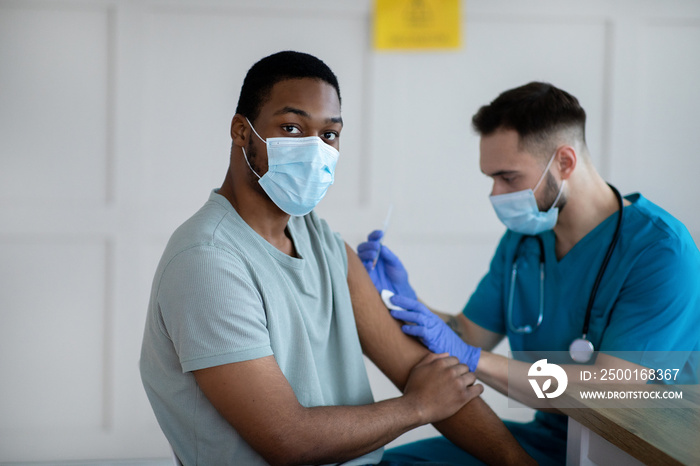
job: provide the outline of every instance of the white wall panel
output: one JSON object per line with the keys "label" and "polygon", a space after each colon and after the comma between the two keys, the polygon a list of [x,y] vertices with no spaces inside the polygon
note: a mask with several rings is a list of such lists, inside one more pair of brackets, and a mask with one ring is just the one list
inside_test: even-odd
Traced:
{"label": "white wall panel", "polygon": [[100,430],[105,419],[105,401],[103,397],[105,370],[104,324],[106,315],[106,244],[99,240],[89,239],[59,241],[53,238],[15,239],[2,237],[0,241],[0,340],[0,373],[4,374],[0,383],[0,451],[9,452],[18,437],[33,435],[34,430]]}
{"label": "white wall panel", "polygon": [[0,6],[0,109],[0,166],[0,198],[3,202],[26,201],[59,204],[67,202],[89,204],[104,202],[109,195],[107,174],[108,158],[107,138],[108,16],[105,10],[82,9],[56,10]]}
{"label": "white wall panel", "polygon": [[640,103],[638,122],[638,152],[625,163],[627,183],[632,184],[652,201],[660,205],[680,219],[695,235],[696,244],[700,242],[700,219],[698,215],[697,202],[700,197],[700,186],[696,180],[700,171],[700,159],[697,155],[700,148],[700,27],[700,21],[677,20],[651,21],[641,29],[638,99]]}

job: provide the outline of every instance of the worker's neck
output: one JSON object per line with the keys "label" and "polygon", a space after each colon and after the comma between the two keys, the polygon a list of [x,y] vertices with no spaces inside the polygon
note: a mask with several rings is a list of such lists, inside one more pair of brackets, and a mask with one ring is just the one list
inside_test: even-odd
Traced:
{"label": "worker's neck", "polygon": [[554,229],[556,237],[556,254],[558,259],[562,258],[582,239],[603,221],[619,209],[617,199],[613,191],[598,174],[594,173],[590,177],[570,181],[566,206],[560,211],[557,223]]}

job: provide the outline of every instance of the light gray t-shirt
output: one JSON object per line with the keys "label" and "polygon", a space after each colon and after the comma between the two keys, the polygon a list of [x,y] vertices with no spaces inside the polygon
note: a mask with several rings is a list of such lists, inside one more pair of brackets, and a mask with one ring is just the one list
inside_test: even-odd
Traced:
{"label": "light gray t-shirt", "polygon": [[[267,464],[215,409],[200,390],[191,371],[273,355],[302,406],[361,405],[373,402],[357,332],[347,284],[347,257],[343,241],[313,212],[303,217],[292,217],[287,226],[299,257],[291,257],[276,249],[245,223],[225,198],[213,191],[208,202],[173,234],[165,250],[154,279],[143,342],[140,365],[143,384],[160,426],[184,465]],[[382,449],[346,464],[373,464],[381,461]]]}

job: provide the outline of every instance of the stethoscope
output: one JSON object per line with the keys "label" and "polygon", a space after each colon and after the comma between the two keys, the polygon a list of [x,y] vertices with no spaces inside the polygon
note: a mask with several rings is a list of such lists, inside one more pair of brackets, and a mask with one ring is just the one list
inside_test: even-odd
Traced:
{"label": "stethoscope", "polygon": [[[573,361],[583,363],[590,361],[595,351],[593,343],[587,338],[593,305],[603,276],[616,245],[620,233],[622,222],[623,200],[619,191],[614,186],[609,185],[615,194],[619,207],[619,213],[614,233],[594,283],[589,299],[582,331],[582,337],[573,340],[569,348],[569,354]],[[530,334],[539,328],[543,320],[544,308],[544,293],[545,263],[544,246],[541,236],[534,236],[538,242],[540,254],[539,267],[540,277],[539,296],[539,311],[537,320],[534,325],[514,326],[512,313],[517,273],[517,253],[523,240],[532,236],[523,236],[520,240],[516,252],[511,271],[511,279],[507,315],[509,329],[514,333],[521,334]]]}

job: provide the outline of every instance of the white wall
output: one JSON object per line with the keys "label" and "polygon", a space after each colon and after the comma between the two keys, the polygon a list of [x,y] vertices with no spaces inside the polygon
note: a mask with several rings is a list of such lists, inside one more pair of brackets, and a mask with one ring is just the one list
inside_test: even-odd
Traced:
{"label": "white wall", "polygon": [[[532,80],[547,80],[577,95],[589,114],[588,141],[596,163],[605,178],[625,192],[640,191],[684,221],[698,242],[700,238],[700,214],[694,204],[698,201],[700,77],[700,3],[692,0],[542,1],[469,0],[464,7],[465,46],[460,51],[431,53],[381,53],[371,50],[371,2],[350,0],[281,2],[245,0],[23,0],[0,0],[0,375],[0,462],[108,458],[165,457],[168,450],[141,387],[137,365],[148,294],[155,266],[170,232],[206,200],[210,189],[219,185],[226,169],[230,140],[227,132],[245,71],[261,56],[283,49],[306,50],[327,62],[340,78],[345,126],[336,183],[317,210],[355,246],[368,231],[381,225],[390,202],[395,206],[387,242],[404,260],[421,297],[438,308],[458,313],[486,268],[502,229],[488,203],[489,181],[478,171],[478,141],[469,128],[471,114],[502,91]],[[530,418],[530,410],[509,407],[502,396],[489,392],[484,396],[504,418]],[[372,384],[378,399],[398,393],[371,365]],[[398,442],[433,434],[431,426],[403,436]]]}

